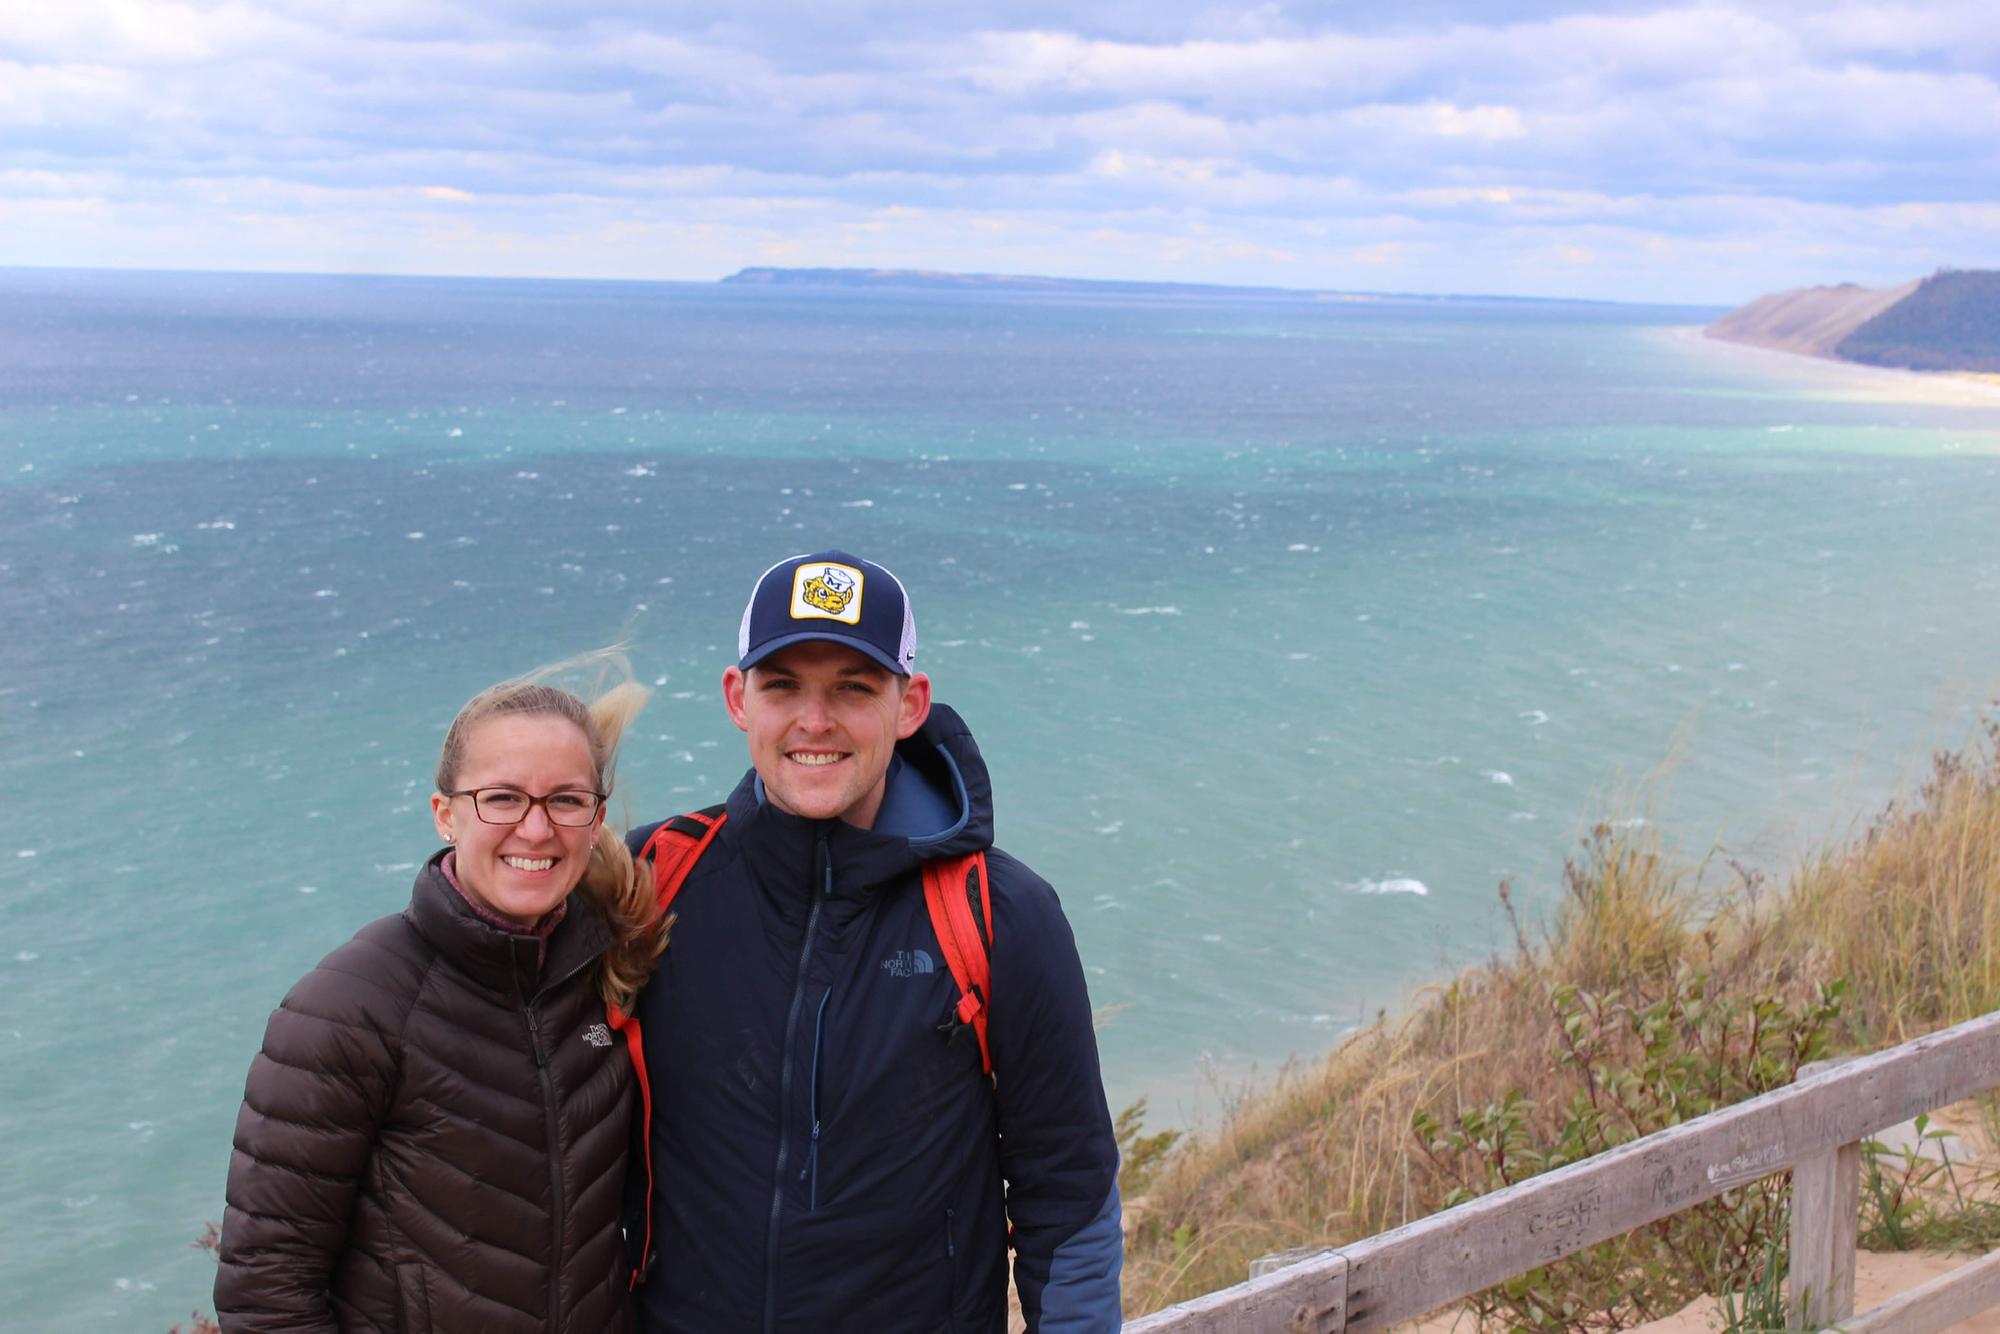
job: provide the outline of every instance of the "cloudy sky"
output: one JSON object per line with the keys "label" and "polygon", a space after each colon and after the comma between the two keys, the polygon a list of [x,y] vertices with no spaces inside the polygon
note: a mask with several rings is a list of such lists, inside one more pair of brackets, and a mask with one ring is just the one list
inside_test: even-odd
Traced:
{"label": "cloudy sky", "polygon": [[1211,5],[1201,0],[686,2],[679,0],[191,0],[0,0],[0,264],[711,279],[749,265],[880,266],[1354,289],[1735,302],[1772,288],[1838,281],[1890,284],[1943,267],[2000,267],[2000,27],[1992,0],[1742,0],[1534,4],[1519,0]]}

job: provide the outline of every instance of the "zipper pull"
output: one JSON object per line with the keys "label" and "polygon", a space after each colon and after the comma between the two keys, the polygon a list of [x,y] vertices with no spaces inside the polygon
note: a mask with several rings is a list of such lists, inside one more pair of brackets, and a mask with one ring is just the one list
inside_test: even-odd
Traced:
{"label": "zipper pull", "polygon": [[546,1068],[548,1063],[542,1044],[538,1025],[532,1012],[524,1010],[531,1039],[531,1047],[537,1067]]}
{"label": "zipper pull", "polygon": [[798,1180],[806,1181],[816,1162],[817,1145],[821,1135],[821,1123],[816,1120],[813,1124],[810,1133],[809,1155],[805,1165],[800,1169]]}
{"label": "zipper pull", "polygon": [[827,835],[821,834],[819,841],[819,857],[822,869],[822,879],[823,893],[830,897],[833,893],[833,869]]}

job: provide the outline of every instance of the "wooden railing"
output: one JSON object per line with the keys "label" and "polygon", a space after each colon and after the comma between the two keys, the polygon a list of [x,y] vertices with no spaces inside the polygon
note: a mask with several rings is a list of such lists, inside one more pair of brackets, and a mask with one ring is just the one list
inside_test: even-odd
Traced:
{"label": "wooden railing", "polygon": [[1794,1329],[1837,1325],[1851,1334],[1928,1334],[2000,1301],[2000,1251],[1859,1317],[1852,1316],[1860,1141],[1919,1113],[1929,1112],[2000,1084],[2000,1011],[1887,1050],[1827,1068],[1808,1068],[1790,1085],[1375,1236],[1317,1254],[1272,1273],[1125,1324],[1125,1334],[1364,1334],[1408,1321],[1596,1243],[1629,1232],[1761,1177],[1786,1169],[1794,1173],[1789,1292]]}

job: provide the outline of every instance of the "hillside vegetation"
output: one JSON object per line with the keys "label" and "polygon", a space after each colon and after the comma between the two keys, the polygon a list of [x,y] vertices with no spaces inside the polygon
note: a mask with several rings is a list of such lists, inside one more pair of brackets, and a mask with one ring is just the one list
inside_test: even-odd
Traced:
{"label": "hillside vegetation", "polygon": [[1876,365],[1928,370],[1962,370],[2000,372],[2000,271],[1946,271],[1925,280],[1914,292],[1865,322],[1839,342],[1834,353],[1844,359]]}
{"label": "hillside vegetation", "polygon": [[[2000,726],[1991,725],[1968,751],[1939,755],[1916,793],[1891,805],[1848,841],[1806,858],[1781,887],[1730,860],[1682,861],[1647,822],[1602,823],[1588,834],[1564,871],[1562,905],[1546,931],[1517,926],[1514,950],[1423,994],[1404,1019],[1381,1019],[1324,1059],[1239,1102],[1220,1129],[1184,1141],[1144,1137],[1127,1117],[1127,1314],[1143,1313],[1244,1279],[1250,1259],[1284,1249],[1357,1240],[1791,1080],[1801,1062],[1832,1052],[1874,1050],[2000,1007]],[[1782,1173],[1495,1289],[1470,1304],[1483,1329],[1617,1330],[1673,1310],[1704,1292],[1773,1293],[1782,1268],[1788,1186]],[[1994,1245],[2000,1220],[1981,1218],[1973,1244]]]}

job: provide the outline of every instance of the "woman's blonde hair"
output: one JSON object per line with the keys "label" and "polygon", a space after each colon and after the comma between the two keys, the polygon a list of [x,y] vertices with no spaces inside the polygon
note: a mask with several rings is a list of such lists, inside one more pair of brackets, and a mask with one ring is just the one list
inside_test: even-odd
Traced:
{"label": "woman's blonde hair", "polygon": [[[575,724],[588,742],[598,790],[608,795],[614,791],[616,753],[623,734],[648,700],[651,692],[636,682],[622,649],[612,648],[585,654],[491,686],[472,698],[455,716],[442,744],[435,777],[438,791],[454,789],[470,733],[482,721],[504,715],[556,716]],[[577,887],[599,906],[611,928],[613,940],[599,964],[598,989],[606,1001],[629,1013],[635,994],[650,975],[667,939],[667,925],[657,908],[651,876],[635,865],[620,834],[607,821],[598,826],[586,868]],[[571,691],[548,684],[549,678],[574,676],[585,672],[595,677],[589,702]]]}

